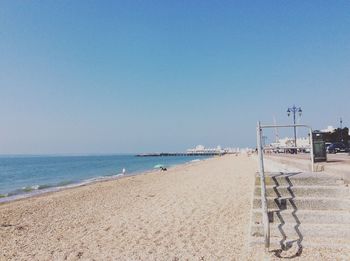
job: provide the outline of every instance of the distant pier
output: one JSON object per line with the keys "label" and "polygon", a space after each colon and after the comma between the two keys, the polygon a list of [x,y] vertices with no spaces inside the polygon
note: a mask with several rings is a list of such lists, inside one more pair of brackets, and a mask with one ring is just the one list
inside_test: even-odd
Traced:
{"label": "distant pier", "polygon": [[224,152],[193,152],[175,153],[166,153],[162,152],[164,153],[152,153],[138,154],[135,156],[140,157],[157,157],[174,156],[220,156],[228,153]]}

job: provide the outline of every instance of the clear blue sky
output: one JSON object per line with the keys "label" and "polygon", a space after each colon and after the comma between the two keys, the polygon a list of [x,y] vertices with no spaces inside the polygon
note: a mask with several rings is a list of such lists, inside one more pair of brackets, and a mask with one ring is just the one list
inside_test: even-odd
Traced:
{"label": "clear blue sky", "polygon": [[331,125],[338,126],[339,116],[343,117],[345,125],[350,126],[350,1],[141,1],[4,1],[0,1],[0,154],[23,153],[39,154],[50,153],[104,153],[162,151],[182,151],[197,144],[209,146],[254,146],[256,120],[271,123],[274,115],[279,123],[287,123],[286,109],[294,103],[304,109],[302,121],[311,125],[316,129]]}

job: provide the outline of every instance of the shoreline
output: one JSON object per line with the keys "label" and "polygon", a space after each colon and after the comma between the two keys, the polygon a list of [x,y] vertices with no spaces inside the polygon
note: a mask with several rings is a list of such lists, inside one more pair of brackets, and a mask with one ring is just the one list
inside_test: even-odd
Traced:
{"label": "shoreline", "polygon": [[[87,186],[98,183],[103,182],[107,182],[125,178],[137,176],[142,175],[146,175],[154,172],[156,173],[160,171],[157,169],[148,169],[148,170],[132,172],[132,173],[124,175],[121,173],[111,176],[101,176],[80,181],[71,183],[63,186],[53,186],[48,188],[38,189],[34,189],[31,191],[26,193],[13,195],[2,197],[0,197],[0,206],[5,204],[9,204],[12,202],[23,200],[30,198],[34,198],[47,195],[48,194],[55,193],[63,191],[77,188]],[[168,171],[181,166],[189,165],[201,162],[215,158],[215,157],[204,158],[206,159],[191,160],[183,163],[172,165],[168,167]]]}
{"label": "shoreline", "polygon": [[251,204],[251,196],[254,189],[255,161],[250,157],[225,155],[227,156],[211,158],[201,161],[177,165],[165,172],[154,171],[109,181],[96,183],[7,203],[0,205],[0,244],[2,248],[0,259],[15,260],[88,260],[199,260],[203,258],[211,260],[228,259],[233,257],[245,259],[249,229],[249,219]]}

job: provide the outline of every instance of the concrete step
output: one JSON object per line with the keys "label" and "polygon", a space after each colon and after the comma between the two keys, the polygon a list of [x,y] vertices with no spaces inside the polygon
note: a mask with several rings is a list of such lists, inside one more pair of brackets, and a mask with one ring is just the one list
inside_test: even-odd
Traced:
{"label": "concrete step", "polygon": [[[291,175],[284,174],[282,175],[270,175],[272,176],[266,175],[265,177],[265,181],[266,185],[272,185],[276,186],[277,185],[286,186],[309,185],[321,185],[325,186],[327,185],[331,186],[338,185],[343,185],[345,181],[340,178],[334,177],[330,177],[323,175],[321,175],[318,177],[314,175],[310,175],[308,176],[304,175],[302,176],[297,174],[293,176]],[[260,185],[260,177],[257,176],[256,179],[255,183],[256,185]]]}
{"label": "concrete step", "polygon": [[[346,186],[298,186],[275,186],[271,185],[266,187],[266,192],[268,197],[286,197],[294,195],[298,197],[308,196],[313,197],[318,197],[318,196],[322,197],[343,198],[350,198],[350,187]],[[261,185],[255,187],[255,196],[261,196]]]}
{"label": "concrete step", "polygon": [[[286,223],[282,225],[276,224],[270,224],[270,236],[273,237],[283,239],[292,240],[303,239],[305,235],[310,238],[313,237],[319,238],[324,237],[329,239],[330,242],[332,238],[342,238],[350,241],[350,224],[343,225],[345,224],[303,224],[297,225],[294,223]],[[263,227],[260,223],[259,225],[251,225],[251,236],[263,237]]]}
{"label": "concrete step", "polygon": [[[313,248],[319,248],[336,249],[350,251],[350,240],[342,238],[332,238],[332,241],[328,238],[320,237],[321,238],[304,236],[302,241],[300,243],[302,247]],[[282,242],[280,237],[270,237],[270,251],[273,250],[282,249],[282,246],[288,245],[297,248],[298,246],[296,241],[290,239]],[[254,246],[259,245],[264,246],[264,237],[250,237],[250,246]]]}
{"label": "concrete step", "polygon": [[[270,215],[269,213],[270,223],[276,223],[280,224],[284,222],[287,223],[294,223],[299,222],[302,224],[345,224],[350,225],[350,211],[318,210],[297,210],[295,213],[294,210],[286,210],[280,211],[276,209],[275,210],[269,209]],[[262,214],[261,209],[252,209],[252,223],[256,225],[261,224],[262,220]]]}
{"label": "concrete step", "polygon": [[[283,210],[287,209],[306,210],[350,210],[350,200],[348,199],[329,198],[319,197],[314,198],[310,197],[296,197],[298,198],[284,197],[279,198],[271,197],[267,197],[268,209],[276,209]],[[253,204],[253,208],[261,208],[261,197],[254,197]]]}
{"label": "concrete step", "polygon": [[[350,251],[350,189],[341,178],[334,177],[323,173],[266,173],[267,196],[270,222],[271,244],[270,250],[275,249],[281,249],[281,243],[291,245],[298,249],[297,241],[303,247],[330,248]],[[251,237],[250,244],[263,246],[264,242],[263,234],[260,191],[260,178],[257,174],[255,182],[255,187],[251,220]]]}

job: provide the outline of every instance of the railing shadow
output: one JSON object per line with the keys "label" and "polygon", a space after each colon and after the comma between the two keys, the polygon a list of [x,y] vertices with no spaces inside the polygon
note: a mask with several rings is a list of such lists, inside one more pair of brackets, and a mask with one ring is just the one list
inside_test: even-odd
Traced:
{"label": "railing shadow", "polygon": [[[280,249],[274,250],[275,256],[282,258],[291,259],[297,257],[301,255],[303,250],[302,242],[303,240],[303,236],[299,229],[301,223],[297,215],[298,208],[295,203],[294,198],[295,200],[295,195],[293,189],[293,184],[289,178],[300,173],[281,173],[272,177],[275,184],[273,188],[277,196],[274,200],[278,207],[278,211],[276,211],[276,214],[279,219],[280,223],[278,226],[278,228],[282,236],[280,243]],[[287,199],[294,210],[291,213],[294,219],[296,224],[293,228],[298,236],[297,240],[293,240],[287,241],[287,235],[284,229],[285,222],[281,213],[282,212],[287,209]],[[282,196],[278,189],[281,186],[276,177],[284,177],[288,183],[287,190],[291,197],[281,198]],[[282,253],[287,251],[291,249],[295,243],[297,244],[296,251],[289,256],[282,256]]]}

